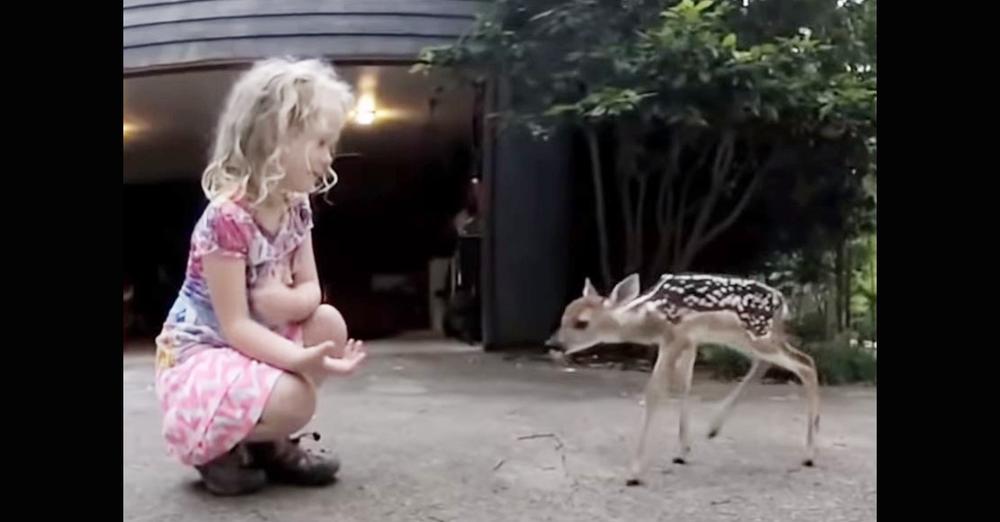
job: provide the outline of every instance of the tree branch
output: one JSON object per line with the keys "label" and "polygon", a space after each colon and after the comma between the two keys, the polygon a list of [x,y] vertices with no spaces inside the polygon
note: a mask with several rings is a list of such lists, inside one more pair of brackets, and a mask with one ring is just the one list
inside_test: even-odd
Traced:
{"label": "tree branch", "polygon": [[629,273],[633,272],[639,269],[642,263],[644,247],[644,214],[647,189],[647,178],[644,176],[639,179],[639,187],[636,213],[634,225],[635,227],[634,252],[634,265],[629,269]]}
{"label": "tree branch", "polygon": [[657,203],[658,208],[657,217],[658,244],[651,263],[647,267],[647,278],[652,279],[661,273],[665,267],[667,259],[671,251],[672,242],[674,238],[671,219],[673,214],[674,200],[674,191],[670,189],[674,181],[674,175],[664,174]]}
{"label": "tree branch", "polygon": [[595,202],[595,212],[597,223],[602,283],[606,290],[610,284],[611,276],[608,255],[608,247],[605,211],[605,205],[603,195],[602,171],[600,161],[600,153],[596,130],[590,126],[584,126],[584,132],[590,156],[591,170]]}
{"label": "tree branch", "polygon": [[757,164],[756,152],[752,153],[752,158],[746,169],[740,169],[742,175],[744,171],[753,172],[751,180],[744,190],[740,199],[727,216],[713,227],[693,245],[692,251],[687,259],[688,263],[692,261],[695,253],[703,248],[734,224],[736,220],[740,217],[755,194],[758,187],[767,174],[784,163],[779,148],[770,154],[764,166],[757,169],[752,168]]}
{"label": "tree branch", "polygon": [[647,279],[652,279],[661,273],[665,267],[671,251],[673,236],[672,220],[674,215],[675,197],[674,187],[676,178],[680,175],[680,159],[684,144],[684,140],[679,130],[671,133],[667,159],[658,193],[655,214],[658,237],[656,249],[651,261],[646,268]]}
{"label": "tree branch", "polygon": [[622,225],[624,229],[624,234],[625,240],[623,261],[624,269],[628,270],[628,266],[631,262],[631,250],[634,239],[634,231],[631,216],[631,179],[629,175],[621,171],[619,166],[618,176],[619,182],[617,183],[622,217]]}
{"label": "tree branch", "polygon": [[705,165],[710,155],[712,148],[710,147],[705,147],[700,157],[696,161],[691,170],[693,172],[700,172]]}
{"label": "tree branch", "polygon": [[[675,219],[675,229],[673,251],[673,259],[676,260],[680,257],[683,244],[680,240],[682,236],[686,219],[689,214],[693,213],[697,206],[686,207],[689,193],[694,180],[698,175],[706,163],[713,147],[709,145],[704,147],[701,156],[696,162],[694,168],[686,173],[682,187],[677,209],[677,215]],[[699,199],[700,204],[705,199]]]}
{"label": "tree branch", "polygon": [[658,228],[661,229],[666,225],[669,220],[669,208],[667,205],[668,199],[672,194],[670,187],[672,183],[672,174],[664,172],[658,192],[655,212]]}
{"label": "tree branch", "polygon": [[[670,148],[668,152],[667,164],[664,170],[663,179],[657,199],[656,215],[658,224],[661,229],[667,226],[673,215],[673,192],[671,188],[676,178],[680,173],[680,163],[679,159],[682,148],[682,141],[678,131],[671,135],[671,141]],[[664,202],[667,203],[665,208]]]}
{"label": "tree branch", "polygon": [[743,194],[738,202],[726,217],[707,232],[697,245],[697,249],[701,249],[712,241],[720,234],[730,227],[743,212],[752,198],[763,177],[762,172],[758,171],[753,177],[745,189]]}
{"label": "tree branch", "polygon": [[641,201],[643,188],[639,179],[639,202],[633,201],[632,187],[636,174],[634,135],[633,129],[628,121],[617,124],[615,131],[617,152],[616,161],[620,202],[625,241],[623,261],[622,265],[625,272],[630,272],[636,269],[641,260],[637,253],[637,243],[642,242],[638,235],[641,229],[641,216],[637,215],[633,218],[633,213],[637,207],[641,209]]}
{"label": "tree branch", "polygon": [[712,169],[711,186],[692,229],[683,253],[681,257],[681,264],[685,267],[690,264],[701,240],[702,235],[714,210],[722,190],[725,174],[730,171],[735,147],[735,131],[727,130],[723,134],[717,147]]}

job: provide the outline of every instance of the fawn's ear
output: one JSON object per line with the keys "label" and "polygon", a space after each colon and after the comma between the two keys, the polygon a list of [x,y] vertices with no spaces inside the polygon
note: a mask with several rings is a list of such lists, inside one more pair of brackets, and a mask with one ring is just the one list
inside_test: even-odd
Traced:
{"label": "fawn's ear", "polygon": [[583,297],[599,296],[599,295],[596,289],[589,278],[585,278],[585,285],[583,291]]}
{"label": "fawn's ear", "polygon": [[640,290],[640,282],[638,274],[633,273],[625,278],[615,286],[611,293],[609,300],[612,305],[619,305],[630,301],[638,297]]}

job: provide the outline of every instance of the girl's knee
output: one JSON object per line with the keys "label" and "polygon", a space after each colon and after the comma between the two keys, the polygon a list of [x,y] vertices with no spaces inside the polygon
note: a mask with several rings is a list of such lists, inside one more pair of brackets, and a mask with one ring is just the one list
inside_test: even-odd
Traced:
{"label": "girl's knee", "polygon": [[346,343],[348,338],[347,325],[342,315],[337,309],[330,305],[326,304],[321,304],[307,322],[306,329],[307,344],[314,344],[325,341],[330,340],[334,341],[338,346],[342,346]]}
{"label": "girl's knee", "polygon": [[286,373],[279,378],[264,409],[261,419],[261,424],[267,424],[269,428],[288,434],[298,431],[306,425],[312,418],[316,410],[317,401],[316,392],[313,386],[303,378],[294,374]]}
{"label": "girl's knee", "polygon": [[328,304],[321,304],[316,311],[317,318],[321,323],[330,328],[343,332],[346,337],[347,325],[341,313],[334,307]]}

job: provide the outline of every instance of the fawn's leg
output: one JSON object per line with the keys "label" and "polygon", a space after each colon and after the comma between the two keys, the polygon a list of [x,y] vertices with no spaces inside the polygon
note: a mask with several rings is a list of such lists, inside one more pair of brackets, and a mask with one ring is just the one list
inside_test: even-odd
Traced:
{"label": "fawn's leg", "polygon": [[802,462],[806,466],[813,466],[816,456],[816,433],[819,429],[820,417],[820,404],[818,374],[814,360],[808,355],[795,348],[785,341],[783,345],[790,357],[799,362],[799,369],[798,374],[806,391],[808,412],[807,423],[807,452],[806,459]]}
{"label": "fawn's leg", "polygon": [[711,422],[707,437],[711,439],[717,436],[728,417],[731,413],[738,399],[741,395],[748,383],[764,375],[770,364],[755,358],[749,371],[741,381],[722,402],[717,412]]}
{"label": "fawn's leg", "polygon": [[[818,375],[813,358],[795,348],[786,341],[782,340],[771,341],[771,353],[763,357],[769,362],[782,367],[796,374],[800,379],[805,389],[807,402],[807,427],[806,456],[803,462],[804,466],[813,466],[816,455],[816,444],[815,440],[819,425],[819,409],[820,405]],[[774,347],[778,348],[777,352],[772,351]]]}
{"label": "fawn's leg", "polygon": [[658,356],[651,375],[646,387],[644,412],[642,426],[630,470],[630,475],[626,485],[637,485],[641,483],[640,478],[645,469],[646,462],[645,458],[648,435],[657,412],[663,401],[668,396],[669,382],[679,355],[678,351],[669,346],[661,346]]}
{"label": "fawn's leg", "polygon": [[685,464],[691,448],[688,426],[688,397],[691,387],[693,376],[693,368],[697,354],[697,347],[691,343],[681,347],[682,354],[677,363],[677,376],[680,380],[681,385],[679,425],[679,445],[677,454],[672,462],[678,464]]}

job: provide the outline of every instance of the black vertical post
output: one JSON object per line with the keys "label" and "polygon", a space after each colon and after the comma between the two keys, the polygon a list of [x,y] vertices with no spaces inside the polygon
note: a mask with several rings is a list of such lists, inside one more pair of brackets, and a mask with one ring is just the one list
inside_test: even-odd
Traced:
{"label": "black vertical post", "polygon": [[[544,141],[534,140],[525,129],[510,127],[497,132],[495,124],[490,124],[487,138],[484,142],[484,189],[485,201],[482,268],[484,346],[487,350],[540,345],[557,324],[566,291],[566,273],[569,263],[569,241],[570,153],[569,140],[561,134]],[[505,95],[502,88],[493,90],[493,107],[504,107]]]}

